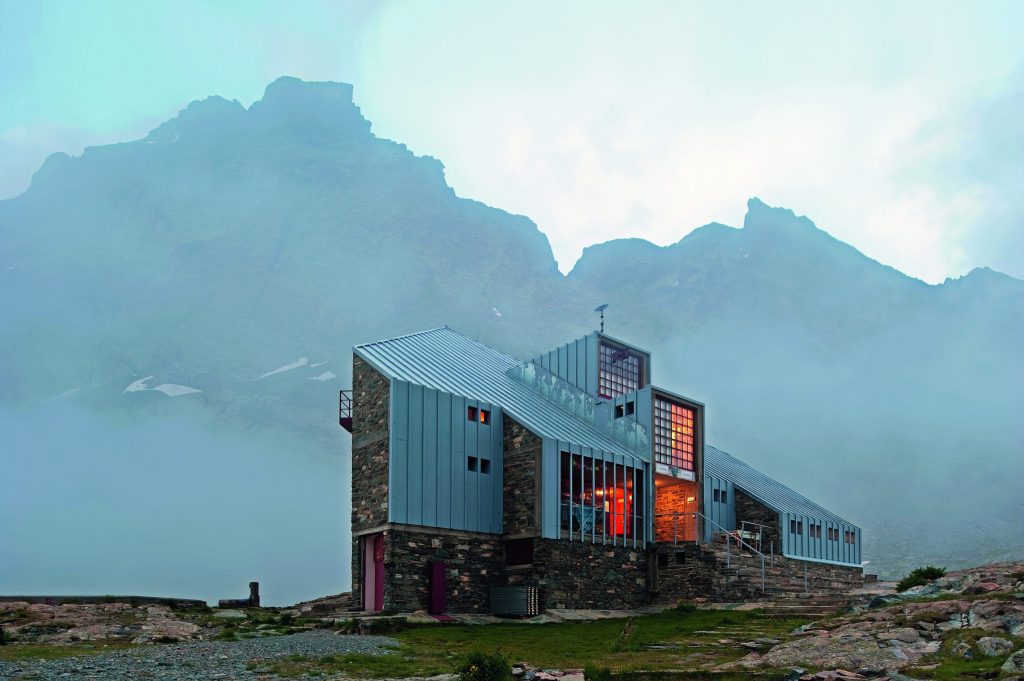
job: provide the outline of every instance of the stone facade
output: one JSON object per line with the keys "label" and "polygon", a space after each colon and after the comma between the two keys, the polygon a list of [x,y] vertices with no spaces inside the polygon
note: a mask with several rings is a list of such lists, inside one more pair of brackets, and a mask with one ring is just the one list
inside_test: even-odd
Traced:
{"label": "stone facade", "polygon": [[761,557],[750,551],[738,551],[733,546],[727,559],[724,546],[699,544],[685,544],[677,546],[657,546],[658,567],[654,587],[654,602],[666,602],[699,597],[721,602],[733,602],[776,598],[808,592],[823,593],[839,593],[864,586],[863,568],[810,562],[777,556],[766,559],[763,592],[761,577]]}
{"label": "stone facade", "polygon": [[443,562],[446,567],[447,607],[450,612],[489,612],[489,587],[499,583],[502,567],[502,552],[498,537],[491,535],[401,526],[385,531],[385,609],[406,612],[429,609],[431,562]]}
{"label": "stone facade", "polygon": [[[699,486],[688,482],[679,484],[656,485],[655,504],[654,535],[657,542],[671,542],[696,541],[698,537],[698,526],[696,512],[699,508]],[[693,498],[694,502],[688,502],[688,498]]]}
{"label": "stone facade", "polygon": [[540,464],[542,448],[542,439],[505,414],[503,421],[503,444],[504,456],[503,479],[503,528],[505,537],[510,538],[539,535],[540,518],[538,500],[540,496]]}
{"label": "stone facade", "polygon": [[363,555],[359,533],[387,523],[390,407],[390,381],[357,356],[353,355],[353,413],[351,490],[352,508],[351,522],[353,535],[351,556],[352,602],[362,604]]}
{"label": "stone facade", "polygon": [[534,564],[506,568],[504,583],[510,586],[538,586],[542,608],[613,609],[639,607],[649,603],[647,587],[647,559],[645,549],[549,539],[534,539]]}
{"label": "stone facade", "polygon": [[388,522],[388,493],[390,381],[357,356],[353,358],[353,400],[355,407],[353,413],[352,452],[352,530],[354,534],[383,525]]}
{"label": "stone facade", "polygon": [[778,513],[759,502],[738,488],[734,488],[735,501],[736,523],[737,528],[741,527],[741,522],[745,520],[766,526],[762,536],[762,552],[768,554],[773,546],[775,553],[780,553],[782,545],[779,524],[779,517]]}

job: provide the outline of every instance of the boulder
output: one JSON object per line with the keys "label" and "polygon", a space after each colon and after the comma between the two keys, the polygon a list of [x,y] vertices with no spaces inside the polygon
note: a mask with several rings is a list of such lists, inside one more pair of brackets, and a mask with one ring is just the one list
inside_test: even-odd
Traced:
{"label": "boulder", "polygon": [[988,657],[1000,657],[1011,652],[1013,648],[1013,643],[1006,639],[998,637],[983,637],[978,640],[976,645],[979,652]]}
{"label": "boulder", "polygon": [[951,654],[962,659],[969,660],[973,658],[973,652],[970,645],[961,640],[957,640],[953,645],[951,649]]}
{"label": "boulder", "polygon": [[1024,648],[1013,653],[1004,663],[1001,668],[1003,672],[1019,674],[1024,673]]}

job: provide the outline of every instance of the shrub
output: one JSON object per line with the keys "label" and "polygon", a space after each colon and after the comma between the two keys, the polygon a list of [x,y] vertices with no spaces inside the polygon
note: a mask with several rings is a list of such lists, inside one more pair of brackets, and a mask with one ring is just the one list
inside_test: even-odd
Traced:
{"label": "shrub", "polygon": [[0,628],[0,645],[4,645],[8,643],[9,639],[8,635],[1,625]]}
{"label": "shrub", "polygon": [[460,681],[511,681],[512,677],[510,664],[502,655],[495,653],[471,652],[455,670]]}
{"label": "shrub", "polygon": [[928,566],[915,569],[898,582],[896,588],[898,592],[902,592],[916,586],[921,586],[929,583],[945,575],[946,571],[944,567]]}
{"label": "shrub", "polygon": [[282,612],[279,617],[279,623],[283,625],[291,625],[293,621],[293,614],[289,612]]}
{"label": "shrub", "polygon": [[612,681],[612,672],[606,667],[601,667],[601,668],[588,665],[584,670],[584,678],[588,681]]}

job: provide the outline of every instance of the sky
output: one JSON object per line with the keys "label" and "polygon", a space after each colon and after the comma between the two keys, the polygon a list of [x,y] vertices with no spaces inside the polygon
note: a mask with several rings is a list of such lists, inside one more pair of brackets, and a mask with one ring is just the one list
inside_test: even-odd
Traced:
{"label": "sky", "polygon": [[489,3],[481,2],[137,2],[0,0],[0,199],[21,194],[47,154],[139,138],[193,100],[216,94],[250,105],[280,75],[349,82],[375,133],[442,160],[456,193],[532,218],[548,236],[562,271],[570,270],[585,246],[619,237],[642,237],[664,246],[699,226],[713,221],[740,226],[749,196],[792,209],[877,260],[934,284],[984,265],[1024,279],[1024,12],[1022,2],[560,2]]}

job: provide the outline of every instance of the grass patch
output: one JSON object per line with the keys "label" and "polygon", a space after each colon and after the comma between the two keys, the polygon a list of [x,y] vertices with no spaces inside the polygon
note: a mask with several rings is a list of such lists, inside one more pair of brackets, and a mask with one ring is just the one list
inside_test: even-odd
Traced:
{"label": "grass patch", "polygon": [[112,650],[136,647],[137,645],[126,641],[122,642],[113,641],[100,645],[77,644],[73,645],[23,644],[13,643],[0,647],[0,661],[11,662],[28,659],[40,659],[47,660],[100,654]]}
{"label": "grass patch", "polygon": [[[1024,644],[1024,638],[1011,636],[1002,632],[995,632],[978,629],[967,628],[949,631],[943,637],[942,647],[938,653],[928,657],[925,661],[930,664],[938,663],[938,667],[918,670],[912,668],[904,670],[904,674],[917,678],[925,678],[937,681],[954,681],[966,679],[993,679],[999,676],[1001,666],[1011,653],[996,657],[986,657],[979,652],[976,646],[978,639],[987,636],[994,636],[1010,640],[1015,644],[1011,651],[1019,650]],[[952,654],[952,648],[959,640],[971,645],[973,656],[971,660]]]}
{"label": "grass patch", "polygon": [[[512,662],[524,661],[541,668],[580,668],[590,666],[616,673],[628,672],[697,669],[703,664],[733,661],[751,651],[735,645],[718,645],[717,640],[729,638],[738,643],[756,638],[781,636],[807,621],[770,619],[749,611],[698,610],[691,612],[671,610],[660,613],[633,618],[531,625],[518,623],[479,626],[457,625],[428,625],[412,627],[392,635],[400,644],[394,652],[383,656],[359,655],[340,655],[317,659],[293,658],[253,662],[256,667],[284,676],[343,674],[354,677],[383,677],[426,676],[451,672],[473,652],[499,653]],[[650,644],[669,644],[658,650],[647,649]],[[745,671],[734,678],[752,678]]]}

